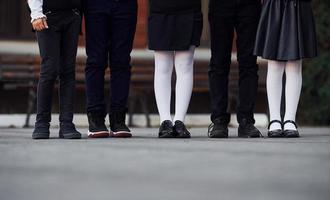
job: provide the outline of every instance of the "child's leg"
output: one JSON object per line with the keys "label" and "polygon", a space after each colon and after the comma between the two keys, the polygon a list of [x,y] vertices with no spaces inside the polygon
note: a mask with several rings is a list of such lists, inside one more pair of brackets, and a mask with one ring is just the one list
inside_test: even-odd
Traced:
{"label": "child's leg", "polygon": [[70,23],[62,33],[61,50],[61,61],[60,72],[59,76],[60,82],[59,94],[60,100],[60,123],[72,123],[73,117],[73,108],[75,92],[75,69],[78,41],[79,31],[80,33],[81,18],[74,13],[72,13],[72,23]]}
{"label": "child's leg", "polygon": [[195,47],[193,46],[187,51],[177,51],[175,54],[175,67],[177,79],[176,82],[176,87],[175,114],[174,121],[178,120],[183,122],[185,118],[189,105],[191,97],[193,86],[193,71],[194,57],[194,53]]}
{"label": "child's leg", "polygon": [[[303,61],[300,60],[296,61],[288,61],[285,68],[286,78],[286,84],[285,88],[286,96],[286,110],[285,114],[284,121],[289,120],[295,121],[297,109],[301,92],[302,84],[302,62]],[[296,130],[296,127],[291,123],[286,123],[284,129],[287,130]]]}
{"label": "child's leg", "polygon": [[[268,62],[267,83],[267,92],[269,108],[270,116],[270,121],[275,120],[280,120],[281,122],[280,110],[281,106],[282,88],[282,83],[285,66],[285,62],[273,61],[269,60]],[[270,131],[274,130],[281,129],[281,125],[278,123],[273,123],[270,127]]]}
{"label": "child's leg", "polygon": [[60,33],[55,31],[50,28],[37,33],[37,37],[40,51],[41,61],[40,77],[39,79],[37,93],[37,107],[36,128],[43,126],[51,121],[51,110],[53,91],[55,81],[57,77],[60,63],[60,41],[61,36]]}
{"label": "child's leg", "polygon": [[174,52],[172,51],[155,51],[155,71],[154,86],[156,101],[160,117],[160,122],[162,122],[166,120],[168,120],[172,121],[170,113],[171,91],[171,80],[174,62]]}

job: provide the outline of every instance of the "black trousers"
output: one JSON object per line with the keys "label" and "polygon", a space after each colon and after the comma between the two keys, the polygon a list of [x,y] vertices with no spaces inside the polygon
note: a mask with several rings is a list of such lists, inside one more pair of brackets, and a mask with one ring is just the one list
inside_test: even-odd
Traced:
{"label": "black trousers", "polygon": [[232,47],[235,30],[237,37],[237,55],[239,66],[239,88],[237,114],[239,124],[244,118],[250,122],[255,123],[253,115],[258,84],[258,71],[257,58],[253,55],[253,51],[255,42],[256,32],[260,16],[261,8],[260,0],[211,0],[209,10],[209,19],[211,34],[211,48],[212,54],[210,63],[209,76],[211,101],[212,111],[211,120],[220,119],[225,123],[229,123],[230,115],[227,110],[228,104],[228,81],[230,71]]}
{"label": "black trousers", "polygon": [[87,63],[85,70],[87,98],[87,112],[105,112],[106,107],[104,97],[104,79],[106,66],[110,66],[111,75],[110,80],[111,101],[110,108],[111,112],[119,112],[126,111],[129,91],[131,72],[131,67],[130,63],[131,59],[130,54],[132,50],[137,20],[137,0],[110,0],[104,1],[86,0],[85,2],[86,43]]}
{"label": "black trousers", "polygon": [[52,12],[46,15],[49,28],[37,33],[37,37],[40,51],[41,61],[40,77],[37,92],[37,124],[48,123],[51,121],[51,109],[54,85],[56,80],[59,80],[60,118],[59,119],[61,123],[71,123],[73,119],[73,104],[75,92],[75,66],[79,32],[80,34],[81,22],[81,17],[79,11],[63,11],[59,12]]}

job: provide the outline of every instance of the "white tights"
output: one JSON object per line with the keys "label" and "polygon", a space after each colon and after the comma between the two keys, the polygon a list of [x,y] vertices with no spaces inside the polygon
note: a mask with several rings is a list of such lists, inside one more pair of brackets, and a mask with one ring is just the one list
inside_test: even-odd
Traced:
{"label": "white tights", "polygon": [[[269,107],[270,115],[270,120],[281,120],[280,112],[282,91],[282,80],[284,71],[286,75],[285,96],[286,97],[285,104],[285,112],[284,121],[289,120],[295,121],[297,109],[301,92],[302,82],[302,60],[294,61],[282,62],[278,61],[274,61],[268,60],[267,87],[267,91]],[[296,130],[296,127],[292,123],[287,123],[284,128],[284,130]],[[270,126],[270,130],[281,129],[280,123],[274,123]]]}
{"label": "white tights", "polygon": [[[154,87],[156,100],[161,122],[168,120],[175,122],[177,120],[184,121],[187,112],[191,97],[193,86],[193,69],[194,59],[193,61],[195,47],[193,46],[187,51],[155,51],[155,74]],[[173,120],[172,120],[170,112],[171,94],[171,88],[172,72],[175,65],[176,77],[177,77],[176,82],[175,115]]]}

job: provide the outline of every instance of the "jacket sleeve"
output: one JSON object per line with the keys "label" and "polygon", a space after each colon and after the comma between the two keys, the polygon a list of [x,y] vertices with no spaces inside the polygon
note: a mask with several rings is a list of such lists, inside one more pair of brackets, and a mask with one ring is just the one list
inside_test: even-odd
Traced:
{"label": "jacket sleeve", "polygon": [[35,20],[37,19],[46,17],[43,12],[43,0],[28,0],[28,4],[31,11],[31,23]]}

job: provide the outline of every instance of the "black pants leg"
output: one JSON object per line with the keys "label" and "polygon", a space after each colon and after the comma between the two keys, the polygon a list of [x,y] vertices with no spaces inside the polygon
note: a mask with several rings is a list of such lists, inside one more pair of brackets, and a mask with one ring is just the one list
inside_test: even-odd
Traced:
{"label": "black pants leg", "polygon": [[55,30],[52,28],[37,32],[37,36],[39,47],[41,59],[40,78],[38,83],[37,96],[37,113],[36,124],[49,123],[51,120],[51,109],[53,93],[54,85],[57,77],[60,64],[60,56],[61,36],[61,32]]}
{"label": "black pants leg", "polygon": [[237,19],[235,24],[237,36],[237,54],[239,66],[239,92],[237,112],[237,119],[239,123],[245,118],[248,122],[255,123],[254,116],[253,116],[256,98],[257,94],[258,82],[258,72],[257,57],[253,55],[255,40],[261,9],[261,5],[259,1],[256,1],[253,3],[238,5],[238,12]]}
{"label": "black pants leg", "polygon": [[105,112],[104,91],[104,82],[105,70],[107,66],[108,53],[108,49],[110,29],[109,25],[110,23],[109,15],[105,12],[99,13],[91,11],[87,11],[85,15],[86,31],[86,45],[87,61],[85,70],[86,82],[87,109],[87,112]]}
{"label": "black pants leg", "polygon": [[60,107],[60,114],[59,119],[61,123],[71,123],[73,119],[73,115],[75,91],[75,74],[76,58],[78,42],[78,38],[80,30],[81,24],[81,16],[73,11],[72,15],[72,19],[67,22],[63,27],[61,45],[61,58],[59,74],[59,81],[60,85],[59,89]]}
{"label": "black pants leg", "polygon": [[47,17],[48,24],[50,28],[37,33],[38,42],[40,51],[41,60],[40,79],[39,78],[37,97],[37,124],[48,123],[51,121],[51,109],[54,86],[56,80],[59,75],[60,82],[60,122],[72,122],[73,116],[73,102],[75,86],[75,63],[77,48],[78,37],[80,29],[81,17],[75,15],[73,12],[69,11],[65,13],[55,13]]}
{"label": "black pants leg", "polygon": [[88,4],[87,4],[85,17],[86,21],[86,50],[88,58],[86,67],[87,101],[87,111],[89,112],[98,111],[105,112],[104,91],[104,83],[105,67],[108,65],[107,61],[109,58],[109,65],[111,69],[111,104],[110,109],[113,111],[121,111],[126,110],[129,88],[131,71],[130,60],[130,54],[132,50],[137,18],[137,0],[123,1],[110,1],[105,5],[99,5],[91,0],[87,0]]}
{"label": "black pants leg", "polygon": [[111,78],[110,83],[111,91],[111,99],[110,112],[126,112],[127,108],[127,103],[128,99],[131,76],[131,67],[130,63],[131,59],[130,55],[133,47],[133,42],[136,28],[137,18],[137,5],[136,1],[131,1],[129,4],[125,2],[121,3],[119,1],[116,6],[116,8],[112,14],[110,35],[109,64],[111,72]]}
{"label": "black pants leg", "polygon": [[228,103],[228,81],[230,69],[231,61],[231,56],[234,32],[235,22],[235,12],[234,14],[235,4],[232,2],[228,1],[221,6],[218,11],[212,11],[213,5],[214,0],[210,2],[210,10],[209,19],[211,35],[211,58],[209,72],[209,79],[211,102],[211,110],[212,108],[211,120],[213,121],[220,118],[223,123],[229,123],[230,119],[230,115],[227,111]]}
{"label": "black pants leg", "polygon": [[228,81],[231,57],[233,34],[235,29],[237,36],[237,53],[240,71],[239,76],[239,101],[237,110],[238,120],[239,124],[244,118],[254,123],[253,113],[258,83],[258,67],[256,63],[256,58],[253,54],[256,33],[260,12],[260,2],[256,0],[243,1],[237,0],[210,0],[210,17],[209,17],[211,32],[211,48],[212,54],[209,75],[212,111],[211,120],[213,121],[219,118],[224,122],[229,123],[230,114],[227,112],[228,102]]}

